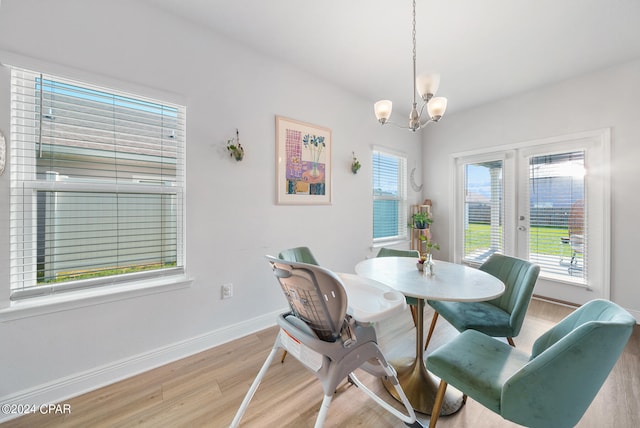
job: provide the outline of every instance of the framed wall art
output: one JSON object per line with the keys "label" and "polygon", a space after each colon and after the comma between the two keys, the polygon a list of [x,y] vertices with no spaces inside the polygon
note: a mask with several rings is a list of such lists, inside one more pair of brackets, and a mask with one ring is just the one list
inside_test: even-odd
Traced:
{"label": "framed wall art", "polygon": [[331,130],[326,128],[279,116],[276,116],[276,138],[277,204],[331,204]]}

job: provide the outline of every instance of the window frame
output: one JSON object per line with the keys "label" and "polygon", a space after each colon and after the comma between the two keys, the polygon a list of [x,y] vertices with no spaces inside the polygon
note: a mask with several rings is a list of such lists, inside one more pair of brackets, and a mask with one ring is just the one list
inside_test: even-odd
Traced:
{"label": "window frame", "polygon": [[465,226],[466,184],[465,165],[498,161],[502,162],[502,215],[503,229],[500,253],[511,254],[515,251],[515,238],[506,232],[510,228],[515,228],[515,212],[516,202],[513,197],[515,190],[511,183],[514,172],[513,153],[491,149],[486,151],[461,154],[452,156],[452,168],[454,175],[452,182],[453,189],[451,193],[454,199],[453,208],[455,223],[451,230],[453,235],[452,256],[455,263],[463,263],[475,267],[480,266],[481,262],[465,258]]}
{"label": "window frame", "polygon": [[[51,182],[35,178],[35,162],[31,165],[22,165],[14,157],[33,141],[15,137],[14,132],[14,118],[11,125],[12,139],[11,169],[12,207],[14,203],[13,189],[22,183],[32,193],[30,206],[35,206],[36,192],[40,190],[53,192],[64,191],[99,193],[154,195],[169,195],[175,198],[175,203],[171,204],[177,215],[175,230],[176,238],[176,266],[134,273],[120,274],[81,280],[62,282],[56,285],[36,284],[35,278],[27,278],[30,287],[15,287],[16,267],[13,262],[15,246],[25,242],[33,248],[37,247],[35,236],[19,242],[12,242],[10,254],[12,259],[10,268],[9,297],[11,301],[26,299],[19,303],[38,297],[47,302],[58,302],[62,300],[73,300],[80,291],[82,298],[101,296],[112,293],[124,293],[138,295],[142,291],[157,287],[166,288],[183,287],[191,282],[185,278],[185,250],[184,246],[185,230],[186,144],[185,132],[186,128],[186,106],[172,101],[158,101],[174,98],[170,96],[156,95],[152,98],[142,94],[147,91],[137,88],[130,90],[119,89],[131,85],[110,83],[102,86],[95,83],[87,83],[90,79],[77,80],[60,77],[61,73],[51,74],[47,73],[47,77],[74,84],[80,87],[102,90],[107,93],[143,101],[150,101],[179,109],[179,127],[175,132],[181,136],[181,143],[178,148],[175,184],[158,186],[139,183],[124,183],[115,181],[111,183],[79,183],[59,181]],[[11,67],[12,89],[13,94],[13,68],[42,76],[41,72],[35,72],[19,67]],[[37,257],[33,254],[27,257],[32,268],[37,262]],[[15,219],[12,214],[11,227],[14,227]],[[13,116],[14,103],[12,99],[11,111]],[[61,291],[75,292],[57,294]],[[33,221],[28,228],[33,228]]]}
{"label": "window frame", "polygon": [[[381,245],[393,242],[408,240],[408,184],[407,169],[408,159],[405,153],[392,150],[385,147],[374,146],[372,152],[372,240],[375,245]],[[377,196],[374,188],[376,176],[375,162],[373,160],[376,154],[392,157],[399,160],[398,183],[397,189],[398,197],[381,196]],[[397,223],[396,226],[399,233],[393,236],[392,235],[376,238],[374,233],[375,223],[375,202],[382,200],[394,200],[398,201]]]}

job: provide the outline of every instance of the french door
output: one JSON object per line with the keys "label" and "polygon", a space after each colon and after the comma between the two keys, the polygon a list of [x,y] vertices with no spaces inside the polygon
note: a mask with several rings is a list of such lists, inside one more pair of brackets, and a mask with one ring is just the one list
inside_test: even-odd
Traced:
{"label": "french door", "polygon": [[494,253],[508,254],[531,261],[542,268],[534,293],[541,296],[573,303],[581,304],[594,298],[609,298],[609,230],[610,226],[609,177],[609,131],[598,131],[531,142],[479,152],[455,155],[455,194],[454,261],[478,266]]}

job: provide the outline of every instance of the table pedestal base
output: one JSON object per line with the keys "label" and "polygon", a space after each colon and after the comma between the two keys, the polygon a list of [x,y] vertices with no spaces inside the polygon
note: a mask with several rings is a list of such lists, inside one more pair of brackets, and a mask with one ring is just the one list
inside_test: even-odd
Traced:
{"label": "table pedestal base", "polygon": [[[429,415],[431,414],[439,384],[439,379],[434,376],[427,371],[423,361],[420,359],[412,359],[408,358],[391,362],[392,366],[396,369],[399,382],[404,392],[415,411]],[[462,394],[453,387],[448,386],[444,399],[442,408],[440,415],[449,415],[458,411],[464,403]],[[401,401],[394,387],[384,379],[383,384],[387,390],[396,400]]]}

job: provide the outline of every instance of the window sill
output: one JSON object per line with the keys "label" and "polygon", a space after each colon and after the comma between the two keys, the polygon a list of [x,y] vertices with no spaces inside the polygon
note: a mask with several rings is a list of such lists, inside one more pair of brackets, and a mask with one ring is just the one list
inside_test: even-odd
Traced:
{"label": "window sill", "polygon": [[584,283],[584,280],[577,278],[568,277],[565,275],[561,275],[545,272],[540,272],[539,278],[552,282],[572,286],[589,290],[592,289],[588,285]]}
{"label": "window sill", "polygon": [[383,247],[393,247],[393,246],[406,244],[410,242],[407,238],[401,238],[399,239],[377,240],[372,243],[371,249],[375,249]]}
{"label": "window sill", "polygon": [[0,322],[4,322],[65,311],[117,301],[135,298],[143,296],[177,290],[189,287],[193,280],[181,274],[177,275],[131,282],[120,285],[107,287],[100,287],[93,289],[87,289],[55,295],[50,295],[12,302],[9,306],[0,309]]}

